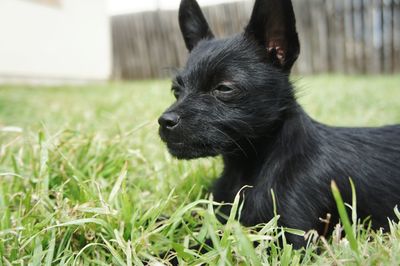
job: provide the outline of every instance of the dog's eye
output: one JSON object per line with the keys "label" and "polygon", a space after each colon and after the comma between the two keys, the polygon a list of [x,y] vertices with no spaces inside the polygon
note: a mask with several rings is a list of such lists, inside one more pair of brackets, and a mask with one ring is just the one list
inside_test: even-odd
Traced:
{"label": "dog's eye", "polygon": [[218,86],[213,90],[213,95],[218,98],[222,100],[227,100],[229,99],[236,94],[236,90],[235,87],[222,84]]}
{"label": "dog's eye", "polygon": [[181,92],[179,88],[177,87],[172,87],[172,89],[171,89],[175,98],[178,99],[179,99],[180,94]]}
{"label": "dog's eye", "polygon": [[219,92],[220,93],[229,93],[233,91],[233,88],[229,87],[225,85],[219,85],[215,90]]}

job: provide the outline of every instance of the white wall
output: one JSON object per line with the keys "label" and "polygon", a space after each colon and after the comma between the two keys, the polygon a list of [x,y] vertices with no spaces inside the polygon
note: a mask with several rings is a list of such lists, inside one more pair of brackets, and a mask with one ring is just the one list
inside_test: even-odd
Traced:
{"label": "white wall", "polygon": [[59,7],[40,4],[26,0],[0,0],[0,80],[15,79],[26,79],[35,80],[39,79],[70,80],[105,80],[109,78],[111,71],[111,45],[109,19],[107,13],[107,5],[106,0],[62,0]]}

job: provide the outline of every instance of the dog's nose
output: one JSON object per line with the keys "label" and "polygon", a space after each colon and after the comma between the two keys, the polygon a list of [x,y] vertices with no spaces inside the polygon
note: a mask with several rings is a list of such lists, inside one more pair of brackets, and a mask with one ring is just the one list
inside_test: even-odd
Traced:
{"label": "dog's nose", "polygon": [[171,130],[177,126],[179,124],[180,120],[180,116],[176,113],[172,112],[167,112],[169,113],[164,113],[158,120],[159,125],[164,128],[170,130]]}

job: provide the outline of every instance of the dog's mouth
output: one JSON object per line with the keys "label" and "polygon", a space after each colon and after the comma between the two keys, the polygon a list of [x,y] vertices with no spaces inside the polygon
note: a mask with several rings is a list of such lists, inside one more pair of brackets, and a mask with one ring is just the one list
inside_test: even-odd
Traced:
{"label": "dog's mouth", "polygon": [[216,155],[211,146],[207,145],[203,143],[199,143],[193,142],[189,143],[185,142],[168,142],[168,141],[164,143],[166,143],[168,150],[170,154],[179,159],[192,159]]}
{"label": "dog's mouth", "polygon": [[215,150],[212,145],[207,143],[203,141],[192,138],[187,138],[186,136],[170,135],[171,134],[166,135],[160,132],[160,136],[162,140],[166,145],[171,155],[179,159],[192,159],[204,157],[215,156],[219,154]]}
{"label": "dog's mouth", "polygon": [[171,142],[165,141],[166,144],[168,148],[177,149],[181,148],[188,149],[206,149],[210,147],[209,145],[203,143],[197,142]]}

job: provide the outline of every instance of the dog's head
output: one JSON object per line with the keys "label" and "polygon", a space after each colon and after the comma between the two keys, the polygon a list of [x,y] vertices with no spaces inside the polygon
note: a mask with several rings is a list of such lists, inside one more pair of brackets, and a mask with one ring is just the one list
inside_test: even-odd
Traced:
{"label": "dog's head", "polygon": [[196,0],[182,0],[179,12],[179,22],[186,46],[190,52],[186,66],[178,73],[173,81],[172,89],[177,101],[166,110],[159,119],[161,139],[166,143],[171,154],[178,158],[187,159],[239,152],[246,153],[248,147],[253,148],[254,140],[271,132],[286,110],[293,104],[294,98],[288,77],[291,68],[298,56],[300,50],[291,0],[256,0],[250,21],[243,33],[224,39],[215,39]]}

